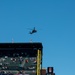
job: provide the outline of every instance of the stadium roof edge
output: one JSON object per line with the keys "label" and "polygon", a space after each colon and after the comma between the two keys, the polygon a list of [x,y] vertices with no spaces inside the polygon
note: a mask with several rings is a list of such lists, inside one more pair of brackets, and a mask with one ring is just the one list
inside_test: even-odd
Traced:
{"label": "stadium roof edge", "polygon": [[14,43],[10,43],[6,42],[8,43],[0,43],[0,48],[10,48],[8,47],[13,48],[18,48],[16,47],[25,48],[41,48],[42,50],[43,47],[41,42],[22,42]]}

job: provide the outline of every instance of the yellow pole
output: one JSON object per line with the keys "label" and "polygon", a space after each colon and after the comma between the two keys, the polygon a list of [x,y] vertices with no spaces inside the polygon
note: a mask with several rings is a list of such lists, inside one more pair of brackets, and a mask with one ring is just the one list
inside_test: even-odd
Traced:
{"label": "yellow pole", "polygon": [[37,52],[37,75],[40,75],[40,69],[41,57],[41,51],[39,49]]}

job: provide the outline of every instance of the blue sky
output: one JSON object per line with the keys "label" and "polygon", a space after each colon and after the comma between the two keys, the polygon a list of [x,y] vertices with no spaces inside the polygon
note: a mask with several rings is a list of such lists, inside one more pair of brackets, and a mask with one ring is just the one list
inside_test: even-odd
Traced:
{"label": "blue sky", "polygon": [[[31,38],[33,41],[34,42],[42,42],[43,46],[43,67],[53,66],[54,67],[54,71],[56,74],[57,75],[75,75],[75,1],[73,0],[40,0],[7,0],[0,0],[0,42],[12,42],[12,37],[14,40],[14,42],[29,42]],[[39,31],[36,34],[32,35],[30,35],[28,34],[30,30],[27,29],[30,28],[32,29],[33,27],[37,27],[35,28]]]}

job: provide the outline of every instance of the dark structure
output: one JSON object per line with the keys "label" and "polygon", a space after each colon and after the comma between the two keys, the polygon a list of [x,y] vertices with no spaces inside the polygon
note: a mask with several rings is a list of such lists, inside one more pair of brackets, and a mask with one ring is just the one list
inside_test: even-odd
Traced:
{"label": "dark structure", "polygon": [[52,67],[47,67],[47,75],[55,75],[54,70],[54,68]]}
{"label": "dark structure", "polygon": [[43,49],[42,43],[39,42],[35,43],[37,42],[33,43],[0,43],[0,75],[16,75],[14,74],[20,75],[18,74],[23,75],[55,75],[53,67],[48,67],[47,69],[43,68],[42,67],[42,63]]}
{"label": "dark structure", "polygon": [[41,68],[42,70],[42,50],[43,48],[42,43],[0,43],[0,74],[4,75],[11,74],[12,75],[17,74],[21,74],[36,75],[37,73],[37,75],[41,74],[40,71]]}

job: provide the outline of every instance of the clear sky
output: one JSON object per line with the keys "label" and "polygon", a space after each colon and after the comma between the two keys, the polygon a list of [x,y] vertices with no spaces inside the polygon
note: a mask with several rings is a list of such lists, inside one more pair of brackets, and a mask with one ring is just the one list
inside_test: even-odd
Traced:
{"label": "clear sky", "polygon": [[[0,42],[12,42],[12,37],[14,40],[14,42],[29,42],[31,38],[33,41],[34,42],[42,42],[43,46],[43,67],[53,66],[54,67],[54,71],[56,74],[57,75],[75,75],[75,0],[0,0]],[[28,34],[30,30],[28,30],[28,28],[32,29],[33,27],[37,27],[35,28],[39,31],[36,34],[32,35],[30,35]]]}

